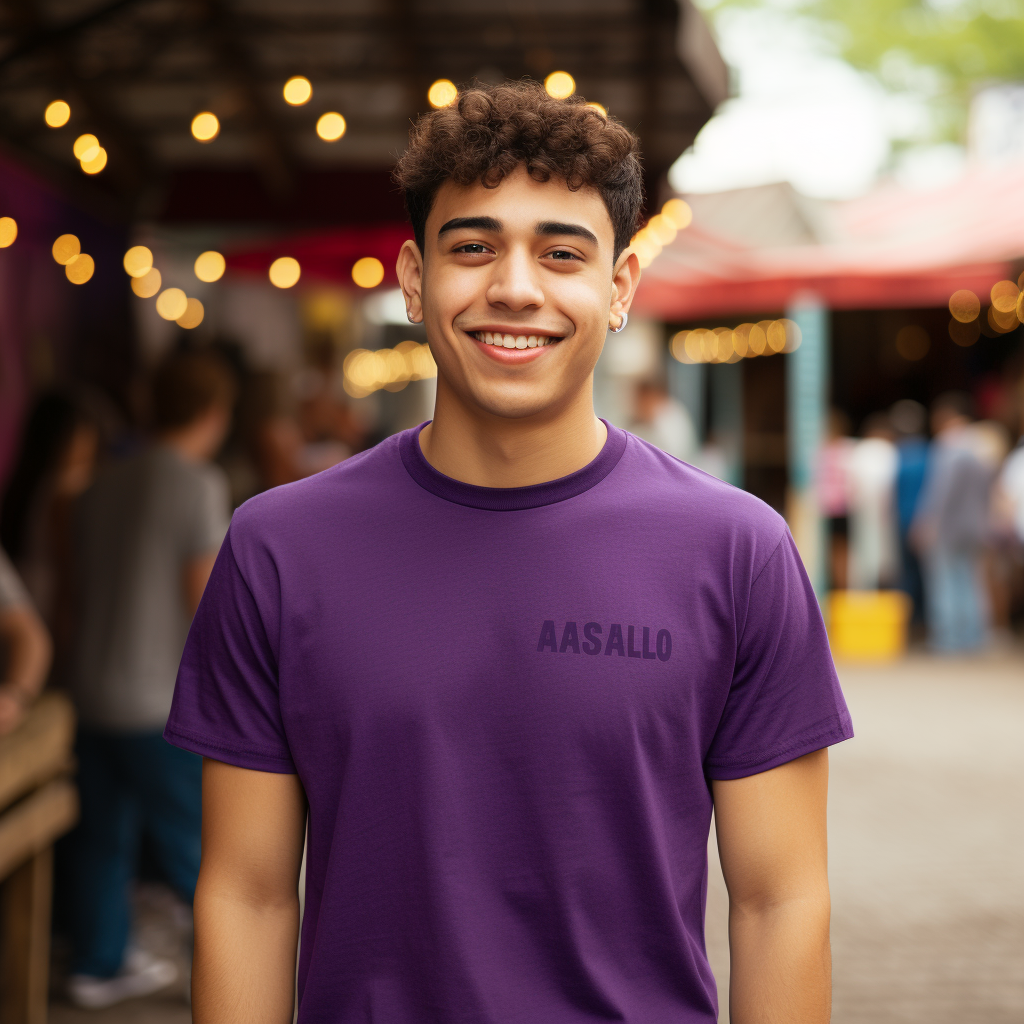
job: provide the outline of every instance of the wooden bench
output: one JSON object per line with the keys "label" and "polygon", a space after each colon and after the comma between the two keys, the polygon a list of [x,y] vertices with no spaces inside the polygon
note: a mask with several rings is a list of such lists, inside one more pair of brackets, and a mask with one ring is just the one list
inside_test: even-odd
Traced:
{"label": "wooden bench", "polygon": [[72,780],[75,715],[69,700],[62,693],[44,693],[20,727],[0,741],[0,1020],[5,1024],[45,1024],[47,1018],[54,841],[72,827],[78,818],[78,796]]}

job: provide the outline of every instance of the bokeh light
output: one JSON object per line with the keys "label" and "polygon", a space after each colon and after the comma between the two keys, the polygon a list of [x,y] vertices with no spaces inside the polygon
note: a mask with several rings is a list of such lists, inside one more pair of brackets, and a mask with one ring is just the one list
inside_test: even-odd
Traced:
{"label": "bokeh light", "polygon": [[575,79],[565,71],[554,71],[545,78],[544,87],[550,97],[557,99],[565,99],[572,95],[576,89]]}
{"label": "bokeh light", "polygon": [[185,311],[176,319],[176,323],[181,327],[187,329],[193,329],[197,327],[202,323],[204,316],[204,307],[200,300],[191,297],[187,299]]}
{"label": "bokeh light", "polygon": [[953,317],[958,321],[965,323],[971,322],[977,318],[981,309],[981,304],[979,298],[974,292],[967,289],[962,289],[953,293],[949,301],[949,309]]}
{"label": "bokeh light", "polygon": [[298,281],[301,275],[301,268],[297,260],[292,257],[285,256],[277,259],[272,263],[269,269],[269,279],[274,286],[284,289],[294,286]]}
{"label": "bokeh light", "polygon": [[44,114],[45,123],[52,128],[58,128],[64,126],[70,118],[71,109],[68,103],[63,100],[53,100],[46,108]]}
{"label": "bokeh light", "polygon": [[0,217],[0,248],[6,248],[13,244],[17,237],[18,231],[17,223],[11,216]]}
{"label": "bokeh light", "polygon": [[131,282],[131,288],[135,295],[141,298],[150,298],[157,294],[160,290],[162,285],[162,276],[160,272],[157,268],[153,267],[150,271],[143,276],[138,278],[133,278]]}
{"label": "bokeh light", "polygon": [[682,363],[734,363],[746,358],[795,351],[801,343],[801,332],[798,324],[789,319],[783,318],[772,321],[762,321],[757,324],[742,323],[735,327],[698,328],[676,332],[670,340],[669,350],[673,358]]}
{"label": "bokeh light", "polygon": [[596,111],[603,117],[607,118],[608,114],[607,109],[602,104],[595,102],[588,102],[586,106]]}
{"label": "bokeh light", "polygon": [[911,324],[901,328],[896,335],[895,344],[898,354],[906,360],[912,362],[921,360],[926,356],[930,348],[931,342],[927,331],[919,325]]}
{"label": "bokeh light", "polygon": [[100,148],[99,140],[94,134],[86,133],[78,137],[73,144],[73,153],[76,158],[81,161],[90,160],[97,155]]}
{"label": "bokeh light", "polygon": [[1018,320],[1024,323],[1024,290],[1022,290],[1018,298],[1015,308],[1015,310]]}
{"label": "bokeh light", "polygon": [[130,248],[124,255],[123,264],[126,273],[133,278],[139,278],[144,276],[153,268],[153,255],[149,247],[138,245]]}
{"label": "bokeh light", "polygon": [[1014,308],[1007,312],[1000,311],[995,305],[989,307],[986,319],[991,327],[998,333],[1007,333],[1015,329],[1020,325]]}
{"label": "bokeh light", "polygon": [[66,265],[81,253],[81,246],[78,237],[73,234],[65,234],[58,237],[53,244],[51,251],[54,259],[58,264]]}
{"label": "bokeh light", "polygon": [[156,301],[156,311],[165,320],[174,321],[185,314],[188,301],[186,294],[180,288],[172,287],[161,292]]}
{"label": "bokeh light", "polygon": [[345,133],[347,126],[345,119],[339,112],[326,112],[317,120],[316,131],[321,140],[331,142],[338,141]]}
{"label": "bokeh light", "polygon": [[283,96],[286,102],[294,107],[307,103],[312,95],[312,87],[310,82],[305,76],[292,76],[285,84],[283,88]]}
{"label": "bokeh light", "polygon": [[427,95],[428,101],[433,108],[438,109],[451,105],[458,98],[458,90],[454,83],[447,79],[438,79],[429,87]]}
{"label": "bokeh light", "polygon": [[1014,311],[1019,295],[1019,289],[1013,281],[1007,280],[1001,280],[991,287],[990,296],[991,305],[1000,313],[1009,313]]}
{"label": "bokeh light", "polygon": [[670,219],[662,214],[655,214],[648,222],[646,229],[661,246],[669,245],[677,235],[678,230]]}
{"label": "bokeh light", "polygon": [[347,393],[354,397],[363,397],[377,390],[384,389],[391,391],[401,390],[411,381],[435,377],[437,369],[428,345],[406,339],[393,348],[376,350],[354,349],[346,357],[343,364],[343,386]]}
{"label": "bokeh light", "polygon": [[980,335],[980,323],[977,318],[965,322],[954,317],[950,322],[948,330],[952,341],[960,347],[968,347],[977,342]]}
{"label": "bokeh light", "polygon": [[216,115],[208,111],[204,111],[194,117],[191,124],[192,135],[200,142],[207,143],[216,138],[220,130],[220,124]]}
{"label": "bokeh light", "polygon": [[679,230],[684,230],[692,222],[693,216],[691,207],[684,200],[677,198],[669,199],[663,206],[661,213]]}
{"label": "bokeh light", "polygon": [[65,266],[66,277],[71,283],[79,285],[86,283],[92,278],[95,268],[94,260],[89,254],[81,253],[68,262]]}
{"label": "bokeh light", "polygon": [[226,268],[226,262],[224,256],[220,253],[212,250],[204,252],[195,260],[194,271],[197,278],[206,283],[214,283],[222,277]]}
{"label": "bokeh light", "polygon": [[101,147],[88,159],[83,159],[80,164],[82,170],[86,173],[92,175],[100,173],[105,167],[108,159],[106,150]]}
{"label": "bokeh light", "polygon": [[351,273],[353,281],[361,288],[373,288],[380,284],[384,277],[384,267],[380,260],[374,257],[363,257],[353,265]]}

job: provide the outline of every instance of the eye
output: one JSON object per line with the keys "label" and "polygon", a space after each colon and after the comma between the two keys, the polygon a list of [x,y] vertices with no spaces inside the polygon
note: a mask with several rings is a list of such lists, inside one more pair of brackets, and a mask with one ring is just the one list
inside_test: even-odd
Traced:
{"label": "eye", "polygon": [[452,250],[457,253],[476,254],[486,254],[491,251],[485,245],[478,243],[468,243]]}
{"label": "eye", "polygon": [[563,261],[568,260],[579,260],[581,257],[571,251],[565,250],[555,250],[547,254],[550,258]]}

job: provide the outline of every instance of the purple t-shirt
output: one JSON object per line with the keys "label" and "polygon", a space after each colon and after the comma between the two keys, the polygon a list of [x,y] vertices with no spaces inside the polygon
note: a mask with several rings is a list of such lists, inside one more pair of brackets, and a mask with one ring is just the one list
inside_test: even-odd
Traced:
{"label": "purple t-shirt", "polygon": [[166,734],[171,743],[247,769],[298,774],[309,801],[306,898],[299,971],[299,1021],[303,1024],[563,1024],[615,1020],[638,1024],[708,1024],[716,1020],[716,987],[706,958],[703,930],[712,780],[756,774],[853,735],[815,598],[783,519],[758,500],[609,425],[608,441],[594,461],[569,477],[529,487],[493,490],[458,482],[435,471],[422,455],[414,428],[322,474],[263,494],[238,509],[189,635]]}

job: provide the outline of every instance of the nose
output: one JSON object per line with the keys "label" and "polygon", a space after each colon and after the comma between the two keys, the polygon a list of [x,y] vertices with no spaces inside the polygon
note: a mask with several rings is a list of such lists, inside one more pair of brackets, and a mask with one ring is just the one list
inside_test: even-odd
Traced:
{"label": "nose", "polygon": [[539,279],[539,269],[531,252],[525,247],[512,247],[491,264],[491,276],[486,293],[486,299],[490,305],[516,311],[544,305],[545,295]]}

